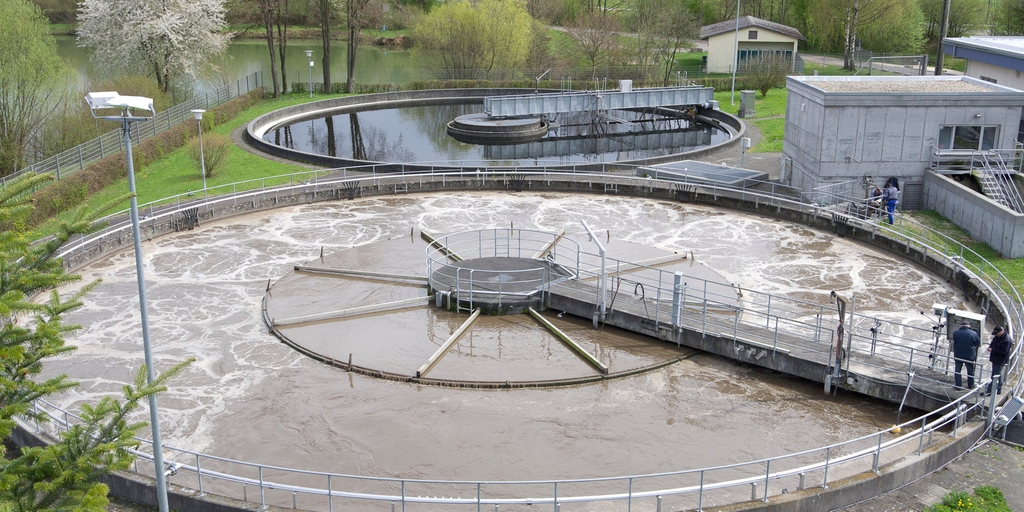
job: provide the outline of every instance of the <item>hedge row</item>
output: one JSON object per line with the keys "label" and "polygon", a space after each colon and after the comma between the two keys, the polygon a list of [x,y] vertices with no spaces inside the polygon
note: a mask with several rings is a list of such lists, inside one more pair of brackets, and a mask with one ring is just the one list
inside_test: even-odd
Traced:
{"label": "hedge row", "polygon": [[[126,176],[126,162],[125,155],[123,153],[106,157],[88,166],[83,170],[32,193],[33,208],[26,217],[17,221],[21,228],[31,228],[39,225],[57,214],[79,206],[91,195]],[[193,123],[182,123],[138,144],[133,144],[133,161],[136,169],[141,169],[186,144],[189,139],[197,134],[197,125]],[[235,118],[243,111],[261,102],[263,98],[262,89],[257,89],[213,108],[202,117],[205,131]]]}

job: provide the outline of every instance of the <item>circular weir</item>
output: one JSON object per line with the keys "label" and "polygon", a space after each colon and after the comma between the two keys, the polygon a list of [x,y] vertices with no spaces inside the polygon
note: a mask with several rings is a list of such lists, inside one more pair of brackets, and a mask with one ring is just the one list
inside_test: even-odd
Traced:
{"label": "circular weir", "polygon": [[[599,262],[563,231],[493,228],[436,236],[424,230],[409,239],[391,239],[328,254],[296,268],[270,286],[264,299],[264,317],[273,334],[293,348],[324,363],[374,377],[450,387],[511,388],[576,385],[655,370],[688,356],[672,345],[651,346],[646,337],[609,326],[596,332],[588,322],[545,307],[552,285],[570,283],[585,296],[596,294]],[[608,240],[617,254],[633,258],[635,270],[644,262],[666,269],[684,269],[711,282],[720,283],[725,279],[705,265],[693,265],[686,254],[634,243]],[[738,304],[730,286],[716,283],[711,289]],[[496,357],[489,356],[491,339],[499,341]],[[417,321],[425,307],[435,320]],[[426,253],[426,269],[408,263],[422,260]],[[364,339],[358,334],[365,329],[374,334]],[[345,326],[343,340],[339,338],[339,326]],[[447,327],[438,329],[438,319]]]}

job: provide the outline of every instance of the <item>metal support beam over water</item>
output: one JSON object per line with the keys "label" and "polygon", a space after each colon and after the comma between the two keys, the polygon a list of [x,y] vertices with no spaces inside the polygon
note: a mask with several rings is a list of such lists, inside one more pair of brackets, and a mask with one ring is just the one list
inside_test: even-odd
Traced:
{"label": "metal support beam over water", "polygon": [[527,312],[542,325],[550,331],[564,343],[586,360],[599,371],[603,374],[609,374],[608,367],[601,363],[597,358],[590,354],[558,328],[537,312],[532,308],[527,308]]}
{"label": "metal support beam over water", "polygon": [[561,241],[565,234],[565,230],[561,229],[555,237],[551,241],[547,243],[538,251],[532,256],[532,259],[541,259],[545,257],[550,254],[553,247],[560,241]]}
{"label": "metal support beam over water", "polygon": [[[668,254],[670,255],[661,256],[644,260],[617,265],[613,274],[618,275],[659,265],[670,263],[688,258],[686,254]],[[597,267],[586,269],[581,269],[581,274],[595,274],[589,277],[580,280],[585,281],[596,279],[602,275],[602,269]]]}
{"label": "metal support beam over water", "polygon": [[477,308],[470,316],[435,352],[416,372],[416,378],[425,376],[449,350],[451,346],[455,343],[468,328],[480,315],[481,309]]}
{"label": "metal support beam over water", "polygon": [[437,247],[440,250],[455,261],[463,261],[463,258],[457,254],[446,247],[433,236],[421,230],[421,238],[427,242],[429,246]]}
{"label": "metal support beam over water", "polygon": [[311,266],[295,265],[294,270],[298,272],[326,274],[347,277],[363,278],[396,282],[406,282],[427,283],[428,279],[423,276],[392,274],[358,270]]}
{"label": "metal support beam over water", "polygon": [[424,296],[383,303],[325,312],[282,319],[272,319],[272,323],[274,327],[279,327],[311,322],[337,319],[364,314],[376,313],[398,309],[408,308],[428,304],[433,298],[429,296]]}
{"label": "metal support beam over water", "polygon": [[484,98],[484,112],[493,117],[520,116],[588,111],[662,107],[667,106],[707,106],[713,99],[714,88],[699,86],[681,87],[649,88],[632,90],[627,92],[612,90],[554,93],[488,97]]}

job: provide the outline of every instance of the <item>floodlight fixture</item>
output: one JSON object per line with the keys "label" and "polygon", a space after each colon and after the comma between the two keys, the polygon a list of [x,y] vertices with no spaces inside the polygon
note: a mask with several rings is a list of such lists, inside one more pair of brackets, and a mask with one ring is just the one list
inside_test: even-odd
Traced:
{"label": "floodlight fixture", "polygon": [[[89,93],[85,97],[85,101],[89,105],[92,116],[96,118],[111,119],[115,118],[119,119],[127,117],[146,119],[155,116],[155,109],[153,105],[153,99],[139,96],[123,96],[114,91]],[[116,109],[121,110],[121,115],[101,115],[103,110]],[[146,111],[149,115],[134,115],[139,111]]]}

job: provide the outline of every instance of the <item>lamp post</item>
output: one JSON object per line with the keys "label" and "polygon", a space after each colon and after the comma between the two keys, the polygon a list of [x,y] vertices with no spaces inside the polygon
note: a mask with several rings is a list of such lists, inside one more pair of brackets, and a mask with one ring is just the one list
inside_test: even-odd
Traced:
{"label": "lamp post", "polygon": [[[130,217],[134,244],[144,355],[147,372],[147,382],[152,383],[155,378],[148,323],[148,313],[140,230],[134,173],[130,131],[131,123],[150,120],[155,113],[152,99],[134,96],[121,96],[115,92],[88,93],[85,99],[94,118],[121,122],[125,148],[130,198]],[[149,399],[150,415],[158,506],[160,512],[168,512],[168,506],[161,437],[160,433],[156,394],[150,394]],[[120,110],[120,115],[98,115],[98,110],[116,109]],[[134,115],[133,110],[149,111],[149,116]]]}
{"label": "lamp post", "polygon": [[305,53],[307,56],[309,68],[309,90],[310,98],[313,98],[312,91],[312,71],[314,64],[312,59],[312,55],[313,51],[311,50],[305,50]]}
{"label": "lamp post", "polygon": [[202,132],[201,121],[205,110],[201,109],[195,109],[191,111],[197,121],[200,147],[200,151],[201,169],[203,181],[203,189],[205,193],[207,188],[205,167],[204,152],[202,138]]}
{"label": "lamp post", "polygon": [[740,7],[740,0],[737,0],[737,8],[734,41],[734,60],[732,74],[731,99],[731,105],[735,105],[735,88],[736,76],[738,65],[738,37],[739,29]]}

